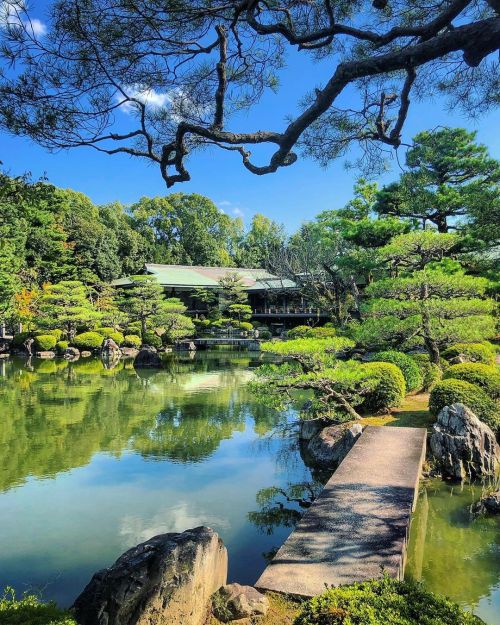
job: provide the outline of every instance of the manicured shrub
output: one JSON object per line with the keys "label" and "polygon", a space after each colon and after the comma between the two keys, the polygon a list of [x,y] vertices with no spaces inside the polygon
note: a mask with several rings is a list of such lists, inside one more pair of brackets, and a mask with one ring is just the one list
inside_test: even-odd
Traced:
{"label": "manicured shrub", "polygon": [[143,337],[142,343],[149,346],[154,347],[158,349],[162,347],[162,339],[156,333],[152,332],[146,332]]}
{"label": "manicured shrub", "polygon": [[81,350],[88,350],[90,351],[99,349],[102,345],[104,338],[102,335],[96,332],[88,331],[90,332],[84,332],[75,336],[71,344],[75,346]]}
{"label": "manicured shrub", "polygon": [[491,365],[495,364],[495,357],[496,355],[494,346],[487,342],[481,343],[458,343],[451,346],[442,353],[443,356],[447,361],[461,354],[470,362],[478,362]]}
{"label": "manicured shrub", "polygon": [[57,341],[56,337],[52,335],[39,335],[34,338],[34,346],[37,351],[48,351],[53,350],[56,345]]}
{"label": "manicured shrub", "polygon": [[35,336],[44,335],[50,335],[55,337],[57,342],[58,341],[60,340],[64,332],[60,329],[53,329],[51,330],[42,330],[35,332]]}
{"label": "manicured shrub", "polygon": [[103,328],[98,328],[94,331],[100,334],[104,337],[107,338],[114,333],[115,333],[115,329],[112,327],[101,327]]}
{"label": "manicured shrub", "polygon": [[372,361],[385,362],[395,364],[402,371],[406,386],[407,391],[410,392],[422,388],[423,384],[423,379],[417,364],[410,356],[402,352],[392,350],[388,351],[380,352],[373,357]]}
{"label": "manicured shrub", "polygon": [[311,330],[310,326],[302,325],[300,325],[287,331],[287,337],[290,339],[303,338],[308,336],[308,332]]}
{"label": "manicured shrub", "polygon": [[465,405],[482,421],[486,423],[496,432],[499,428],[500,422],[497,405],[479,386],[463,380],[453,379],[445,379],[435,385],[430,394],[429,409],[433,415],[437,415],[445,406],[449,406],[454,403],[461,403]]}
{"label": "manicured shrub", "polygon": [[380,412],[400,405],[405,395],[406,390],[404,377],[399,367],[391,363],[381,362],[372,362],[362,365],[363,370],[367,378],[375,379],[377,383],[367,395],[362,405],[363,412]]}
{"label": "manicured shrub", "polygon": [[328,338],[337,336],[337,332],[335,328],[323,326],[321,327],[311,328],[307,336],[315,338]]}
{"label": "manicured shrub", "polygon": [[122,346],[124,339],[124,335],[120,332],[116,331],[111,333],[106,337],[112,339],[118,346]]}
{"label": "manicured shrub", "polygon": [[68,612],[60,609],[53,602],[47,603],[42,603],[36,595],[25,594],[22,599],[16,599],[14,592],[11,588],[7,588],[0,599],[0,625],[77,625],[75,621]]}
{"label": "manicured shrub", "polygon": [[442,370],[437,364],[430,362],[429,354],[423,353],[412,354],[412,358],[416,363],[419,368],[422,379],[422,390],[429,390],[442,378],[443,374]]}
{"label": "manicured shrub", "polygon": [[329,589],[305,603],[299,615],[294,621],[294,625],[480,625],[483,621],[470,613],[463,611],[461,607],[445,598],[427,591],[419,584],[408,581],[400,581],[384,577],[383,579],[353,584]]}
{"label": "manicured shrub", "polygon": [[249,332],[253,330],[253,328],[252,324],[248,322],[242,321],[243,322],[239,322],[237,326],[240,330]]}
{"label": "manicured shrub", "polygon": [[137,349],[141,347],[142,342],[141,338],[137,335],[125,335],[124,338],[122,345],[126,347],[137,348]]}
{"label": "manicured shrub", "polygon": [[444,375],[445,380],[451,378],[465,381],[478,386],[484,390],[492,399],[500,399],[500,371],[497,367],[478,363],[464,363],[450,366],[446,371]]}
{"label": "manicured shrub", "polygon": [[56,352],[60,355],[64,354],[68,348],[69,346],[69,342],[67,341],[58,341],[55,346]]}
{"label": "manicured shrub", "polygon": [[27,339],[31,336],[32,336],[32,333],[28,332],[21,332],[14,335],[12,343],[14,347],[21,347]]}
{"label": "manicured shrub", "polygon": [[264,340],[270,340],[272,337],[272,333],[268,330],[259,330],[259,338],[263,339]]}

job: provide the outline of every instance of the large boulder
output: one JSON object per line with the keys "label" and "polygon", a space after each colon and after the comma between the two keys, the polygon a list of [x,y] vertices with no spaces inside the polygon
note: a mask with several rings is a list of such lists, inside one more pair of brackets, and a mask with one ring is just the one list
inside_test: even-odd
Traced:
{"label": "large boulder", "polygon": [[244,586],[234,583],[222,587],[213,597],[213,611],[215,616],[221,621],[225,623],[253,617],[265,616],[269,608],[269,601],[267,597],[251,586]]}
{"label": "large boulder", "polygon": [[303,451],[306,461],[316,467],[322,469],[334,469],[340,464],[352,447],[362,432],[362,426],[359,424],[354,424],[350,426],[340,425],[325,427],[312,437],[305,443]]}
{"label": "large boulder", "polygon": [[162,361],[155,348],[151,346],[144,345],[141,349],[136,356],[134,360],[134,367],[139,368],[141,367],[146,368],[162,368]]}
{"label": "large boulder", "polygon": [[455,479],[460,479],[487,476],[494,476],[500,457],[500,451],[493,432],[488,426],[480,421],[471,410],[462,404],[458,403],[443,408],[438,415],[430,440],[430,448],[443,474]]}
{"label": "large boulder", "polygon": [[484,495],[475,505],[473,510],[475,513],[496,515],[500,515],[500,490]]}
{"label": "large boulder", "polygon": [[108,337],[104,341],[101,347],[101,356],[103,359],[112,360],[119,359],[121,356],[121,352],[120,348],[114,340]]}
{"label": "large boulder", "polygon": [[199,527],[180,533],[172,533],[156,536],[124,553],[111,567],[95,574],[73,606],[77,622],[81,625],[205,625],[211,605],[211,595],[227,582],[227,550],[216,533],[207,527]]}
{"label": "large boulder", "polygon": [[[314,437],[318,435],[327,425],[327,421],[320,417],[321,418],[306,419],[302,420],[300,424],[300,429],[299,436],[300,440],[305,441],[310,441]],[[313,403],[306,402],[302,408],[302,411],[306,411],[309,410]]]}
{"label": "large boulder", "polygon": [[78,348],[69,346],[71,347],[66,348],[65,352],[64,353],[64,358],[68,360],[77,360],[80,356],[80,351]]}

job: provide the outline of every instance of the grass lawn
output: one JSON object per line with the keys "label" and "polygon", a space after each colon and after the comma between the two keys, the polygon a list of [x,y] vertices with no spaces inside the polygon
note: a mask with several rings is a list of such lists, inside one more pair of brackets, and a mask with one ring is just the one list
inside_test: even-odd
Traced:
{"label": "grass lawn", "polygon": [[407,396],[400,407],[392,410],[390,414],[363,418],[358,422],[364,426],[369,425],[382,426],[387,425],[399,427],[424,427],[429,431],[436,419],[428,411],[429,394],[423,393],[421,394]]}

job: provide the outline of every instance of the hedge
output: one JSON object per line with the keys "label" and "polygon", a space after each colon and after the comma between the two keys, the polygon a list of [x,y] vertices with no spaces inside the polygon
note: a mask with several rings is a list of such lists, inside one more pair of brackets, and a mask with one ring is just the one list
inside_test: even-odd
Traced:
{"label": "hedge", "polygon": [[400,581],[384,577],[383,579],[364,582],[329,589],[305,603],[293,625],[481,625],[483,621],[447,599],[427,591],[418,583],[407,581]]}
{"label": "hedge", "polygon": [[125,335],[124,338],[122,345],[126,347],[139,348],[141,347],[142,341],[140,337],[136,335]]}
{"label": "hedge", "polygon": [[422,379],[422,389],[428,391],[443,377],[443,373],[440,367],[434,363],[430,362],[429,354],[420,353],[418,354],[412,354],[411,358],[414,360],[419,368]]}
{"label": "hedge", "polygon": [[114,333],[115,333],[115,329],[112,327],[101,327],[103,328],[98,328],[94,331],[102,335],[103,337],[108,338]]}
{"label": "hedge", "polygon": [[483,343],[458,343],[451,346],[443,351],[442,355],[445,359],[450,360],[459,355],[464,355],[468,361],[474,362],[478,362],[491,365],[495,364],[496,354],[494,346],[489,343],[485,342]]}
{"label": "hedge", "polygon": [[399,367],[403,374],[405,380],[406,388],[408,392],[421,389],[423,385],[423,378],[416,362],[408,355],[402,352],[392,350],[377,353],[372,359],[374,361],[391,363]]}
{"label": "hedge", "polygon": [[500,399],[500,370],[496,367],[479,363],[463,363],[461,364],[453,365],[448,368],[444,375],[445,380],[451,378],[465,381],[478,386],[484,390],[492,399]]}
{"label": "hedge", "polygon": [[336,328],[330,326],[312,327],[304,325],[300,325],[287,331],[287,338],[291,339],[302,338],[329,338],[337,336]]}
{"label": "hedge", "polygon": [[69,346],[69,342],[67,341],[58,341],[55,346],[56,352],[61,355],[65,353]]}
{"label": "hedge", "polygon": [[90,351],[98,349],[101,347],[104,340],[104,337],[100,334],[96,332],[89,331],[76,335],[73,340],[71,344],[75,346],[81,350],[90,350]]}
{"label": "hedge", "polygon": [[50,335],[55,337],[57,342],[58,341],[60,340],[64,332],[60,329],[53,329],[51,330],[42,330],[35,332],[35,336],[40,335]]}
{"label": "hedge", "polygon": [[479,386],[463,380],[453,379],[445,379],[438,383],[431,391],[429,403],[429,410],[434,415],[439,414],[443,407],[456,403],[461,403],[467,406],[480,420],[489,425],[494,432],[498,431],[500,426],[500,422],[497,405]]}
{"label": "hedge", "polygon": [[51,334],[45,335],[39,335],[34,338],[34,346],[37,351],[49,351],[54,349],[56,345],[57,341],[56,337]]}
{"label": "hedge", "polygon": [[42,603],[37,596],[28,594],[24,595],[22,599],[16,599],[14,592],[11,588],[7,588],[0,599],[0,625],[77,625],[75,621],[68,612],[57,608],[56,604],[52,602],[48,603]]}
{"label": "hedge", "polygon": [[106,337],[114,341],[118,346],[122,345],[124,340],[124,336],[121,332],[115,331],[111,333]]}
{"label": "hedge", "polygon": [[398,366],[391,363],[381,362],[373,362],[362,365],[363,370],[368,378],[375,378],[378,382],[366,397],[362,405],[363,411],[376,412],[384,411],[389,408],[399,406],[404,398],[406,391],[404,376]]}

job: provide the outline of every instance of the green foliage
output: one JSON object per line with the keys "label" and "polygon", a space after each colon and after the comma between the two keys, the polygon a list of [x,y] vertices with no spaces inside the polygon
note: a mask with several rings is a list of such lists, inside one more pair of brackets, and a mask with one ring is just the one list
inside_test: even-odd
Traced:
{"label": "green foliage", "polygon": [[171,344],[178,340],[194,335],[195,331],[195,325],[190,317],[177,313],[169,313],[163,317],[163,321],[161,325],[164,331],[163,338],[167,344]]}
{"label": "green foliage", "polygon": [[386,351],[375,354],[372,360],[382,362],[387,362],[395,364],[402,371],[405,381],[407,391],[410,392],[418,390],[422,387],[423,381],[418,365],[410,356],[402,352],[394,351]]}
{"label": "green foliage", "polygon": [[125,335],[124,338],[122,345],[126,347],[129,347],[139,349],[142,343],[142,341],[140,337],[136,335],[130,334],[129,335]]}
{"label": "green foliage", "polygon": [[283,245],[285,239],[284,228],[275,222],[261,214],[257,213],[252,218],[250,228],[244,239],[238,247],[236,251],[236,255],[238,266],[254,268],[265,267],[275,251]]}
{"label": "green foliage", "polygon": [[252,316],[252,308],[247,304],[232,304],[227,307],[227,311],[229,315],[232,319],[236,319],[241,322],[241,321],[245,321],[249,320]]}
{"label": "green foliage", "polygon": [[480,625],[481,621],[478,617],[464,611],[455,603],[427,591],[419,584],[407,581],[399,581],[385,577],[381,579],[332,588],[306,602],[293,625]]}
{"label": "green foliage", "polygon": [[102,345],[104,338],[102,335],[96,332],[89,331],[79,334],[78,333],[70,343],[81,350],[87,350],[91,351],[99,349]]}
{"label": "green foliage", "polygon": [[158,349],[162,347],[162,339],[155,332],[149,331],[143,335],[142,343],[149,346],[154,347]]}
{"label": "green foliage", "polygon": [[496,350],[490,343],[486,342],[480,343],[457,343],[452,345],[443,352],[443,356],[445,359],[450,360],[460,355],[465,356],[467,360],[491,365],[495,364]]}
{"label": "green foliage", "polygon": [[272,338],[272,334],[271,331],[267,330],[263,330],[259,331],[259,338],[260,338],[267,341],[271,339]]}
{"label": "green foliage", "polygon": [[427,391],[432,388],[434,384],[442,378],[442,368],[434,363],[430,362],[429,355],[421,353],[423,354],[413,354],[412,357],[419,368],[422,379],[422,388]]}
{"label": "green foliage", "polygon": [[253,326],[251,323],[244,321],[242,321],[237,324],[238,329],[247,332],[253,331]]}
{"label": "green foliage", "polygon": [[26,593],[21,600],[16,598],[13,588],[6,588],[0,600],[0,625],[77,625],[75,620],[71,616],[69,612],[59,609],[54,602],[45,603],[41,602],[39,597],[35,595]]}
{"label": "green foliage", "polygon": [[142,335],[146,334],[148,324],[152,321],[155,316],[164,311],[165,295],[162,287],[155,277],[147,275],[132,276],[132,287],[125,289],[119,302],[120,309],[128,316],[130,322],[136,322],[140,323],[140,330]]}
{"label": "green foliage", "polygon": [[294,358],[300,361],[308,368],[316,368],[323,364],[329,363],[334,359],[336,354],[348,352],[350,348],[354,347],[354,342],[348,338],[344,337],[334,337],[330,338],[302,338],[286,341],[278,341],[266,342],[261,344],[261,349],[284,357]]}
{"label": "green foliage", "polygon": [[364,411],[369,412],[377,412],[384,411],[390,408],[399,406],[404,398],[406,390],[404,377],[399,367],[394,364],[387,362],[371,362],[363,365],[363,373],[369,379],[375,380],[376,384],[371,392],[367,394],[362,406]]}
{"label": "green foliage", "polygon": [[444,372],[444,379],[452,378],[465,381],[478,386],[484,390],[492,399],[500,399],[500,370],[495,366],[486,365],[481,363],[463,363],[451,366]]}
{"label": "green foliage", "polygon": [[112,339],[118,346],[122,345],[124,340],[124,336],[122,332],[115,331],[108,335],[107,339],[108,338]]}
{"label": "green foliage", "polygon": [[241,277],[236,271],[232,273],[228,273],[219,280],[220,296],[220,306],[222,312],[230,315],[230,307],[237,305],[241,305],[246,306],[248,302],[248,295],[245,289],[244,283]]}
{"label": "green foliage", "polygon": [[78,327],[86,326],[99,320],[100,314],[94,308],[88,297],[88,290],[80,281],[62,281],[56,284],[44,285],[39,302],[39,323],[42,327],[50,329],[63,327],[71,341]]}
{"label": "green foliage", "polygon": [[329,338],[334,337],[338,334],[334,327],[321,326],[323,327],[313,327],[302,325],[293,328],[287,332],[288,339],[303,338]]}
{"label": "green foliage", "polygon": [[34,346],[37,351],[48,351],[52,350],[56,346],[57,340],[55,336],[51,335],[39,335],[34,337]]}
{"label": "green foliage", "polygon": [[102,336],[106,338],[110,337],[114,332],[115,334],[115,328],[111,327],[102,327],[100,328],[96,328],[94,331],[102,335]]}
{"label": "green foliage", "polygon": [[65,353],[69,346],[69,342],[64,340],[60,341],[58,341],[55,346],[55,347],[57,354],[62,355]]}
{"label": "green foliage", "polygon": [[28,332],[22,332],[15,334],[12,341],[13,346],[18,347],[22,347],[24,343],[31,335],[32,337],[32,333]]}
{"label": "green foliage", "polygon": [[434,386],[430,394],[429,409],[432,414],[437,415],[443,407],[448,406],[454,403],[461,403],[467,406],[482,421],[486,423],[495,431],[499,430],[500,422],[498,405],[487,395],[485,391],[478,386],[463,380],[455,379],[445,379]]}

